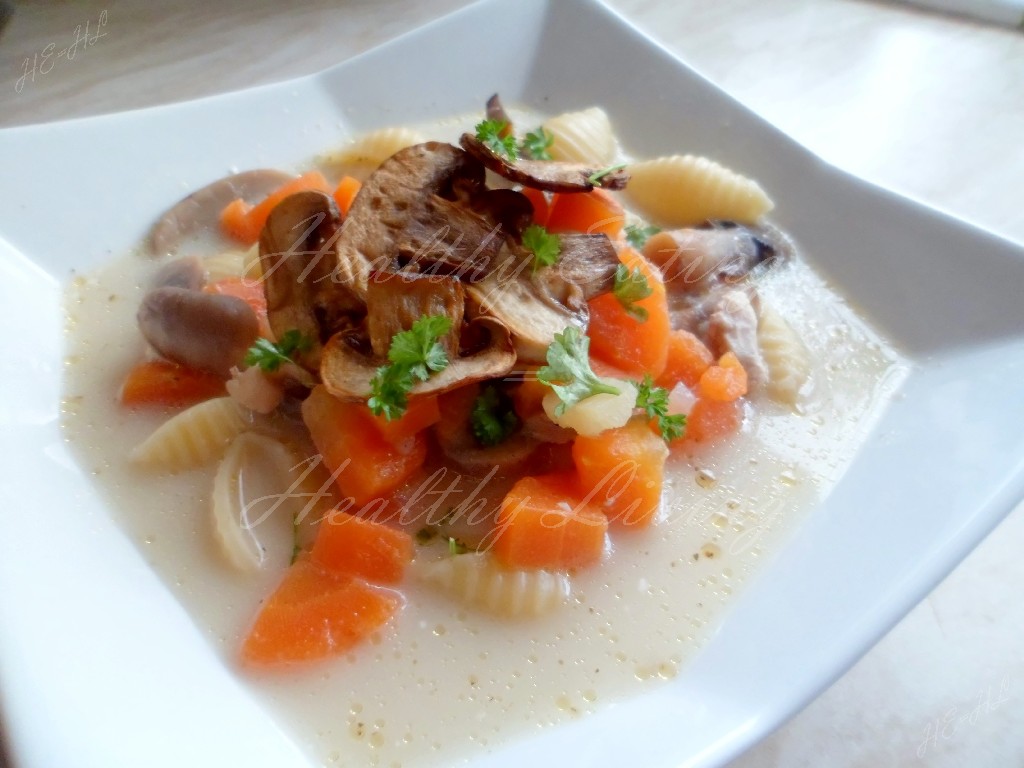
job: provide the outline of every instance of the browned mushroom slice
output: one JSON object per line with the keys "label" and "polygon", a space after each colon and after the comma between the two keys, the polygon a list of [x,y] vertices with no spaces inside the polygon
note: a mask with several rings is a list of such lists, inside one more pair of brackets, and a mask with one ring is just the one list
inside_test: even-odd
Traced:
{"label": "browned mushroom slice", "polygon": [[[479,318],[463,328],[464,297],[462,284],[455,278],[395,273],[384,275],[375,273],[368,284],[368,304],[367,327],[370,338],[370,355],[361,349],[350,334],[336,334],[328,342],[323,353],[320,370],[323,383],[333,396],[351,399],[365,399],[371,395],[370,382],[379,367],[389,364],[386,356],[395,333],[407,330],[421,317],[442,314],[451,321],[451,331],[441,342],[448,354],[449,365],[425,381],[416,383],[410,391],[412,395],[444,392],[467,383],[503,375],[513,368],[516,359],[508,329],[492,318]],[[470,342],[470,349],[464,354],[463,338]]]}
{"label": "browned mushroom slice", "polygon": [[272,210],[260,235],[259,246],[264,291],[267,301],[268,319],[275,337],[279,339],[288,331],[297,330],[311,345],[306,351],[296,351],[296,362],[312,371],[318,367],[322,343],[345,324],[344,316],[361,314],[363,307],[360,301],[331,283],[331,275],[337,263],[333,246],[340,220],[339,213],[330,197],[320,192],[307,191],[288,196]]}
{"label": "browned mushroom slice", "polygon": [[[571,325],[585,331],[589,321],[589,310],[586,300],[591,291],[607,284],[607,278],[599,276],[580,284],[571,283],[553,267],[546,267],[533,271],[533,255],[516,246],[503,248],[502,258],[497,267],[480,278],[467,281],[466,288],[471,314],[495,317],[509,328],[520,361],[541,364],[545,362],[547,349],[555,335]],[[576,271],[571,267],[576,258],[572,249],[567,267],[569,275]]]}
{"label": "browned mushroom slice", "polygon": [[258,337],[258,323],[254,310],[243,300],[233,296],[213,294],[176,287],[163,287],[152,291],[145,296],[138,311],[137,318],[140,330],[148,342],[165,358],[189,367],[210,371],[227,377],[232,367],[240,365],[248,349]]}
{"label": "browned mushroom slice", "polygon": [[366,302],[368,276],[373,271],[387,271],[422,260],[431,263],[443,262],[455,266],[493,260],[500,248],[503,238],[492,233],[493,227],[487,220],[455,200],[483,190],[484,168],[479,162],[451,144],[428,142],[401,150],[384,162],[366,181],[355,198],[337,241],[338,265],[332,280]]}
{"label": "browned mushroom slice", "polygon": [[153,226],[148,237],[149,250],[154,255],[174,254],[185,240],[205,233],[218,231],[218,219],[223,208],[234,199],[239,198],[251,200],[264,197],[290,179],[289,175],[279,171],[262,169],[248,171],[222,178],[192,193],[169,209]]}
{"label": "browned mushroom slice", "polygon": [[614,285],[616,271],[620,264],[616,250],[606,234],[561,234],[560,239],[561,250],[556,264],[532,271],[531,280],[539,289],[538,295],[552,303],[574,309],[584,306],[591,298],[610,291]]}
{"label": "browned mushroom slice", "polygon": [[521,431],[517,431],[495,446],[483,446],[473,434],[470,417],[477,397],[480,391],[479,386],[469,385],[449,393],[438,399],[442,419],[432,428],[439,445],[447,457],[461,468],[479,474],[494,471],[507,473],[521,468],[539,445],[539,441]]}
{"label": "browned mushroom slice", "polygon": [[[583,164],[552,161],[540,161],[525,159],[510,160],[497,154],[473,135],[466,133],[460,139],[461,146],[489,169],[505,178],[528,187],[555,192],[569,193],[590,191],[596,186],[613,190],[624,189],[628,182],[629,174],[623,169],[602,169]],[[598,184],[590,180],[596,175],[601,175]]]}

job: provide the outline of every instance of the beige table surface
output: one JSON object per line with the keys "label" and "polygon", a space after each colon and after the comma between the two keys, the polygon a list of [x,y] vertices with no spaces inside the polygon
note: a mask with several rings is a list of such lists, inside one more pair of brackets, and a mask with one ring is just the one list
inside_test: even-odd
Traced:
{"label": "beige table surface", "polygon": [[[614,8],[734,95],[832,163],[1024,243],[1024,33],[886,3],[851,0],[609,0]],[[1020,768],[1024,761],[1024,508],[1020,507],[931,595],[828,691],[771,737],[734,763],[733,768],[791,767],[858,768],[894,766]],[[182,100],[311,73],[465,4],[456,0],[257,3],[91,1],[14,3],[13,16],[0,38],[0,127],[89,115]],[[103,37],[70,60],[60,59],[33,77],[24,61],[74,42],[76,28],[89,22],[93,33],[103,12]]]}

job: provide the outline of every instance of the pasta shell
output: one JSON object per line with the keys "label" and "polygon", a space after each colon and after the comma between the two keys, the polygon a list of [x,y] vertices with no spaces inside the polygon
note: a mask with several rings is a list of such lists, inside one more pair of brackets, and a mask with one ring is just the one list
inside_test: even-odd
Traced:
{"label": "pasta shell", "polygon": [[174,416],[155,430],[150,436],[134,448],[130,455],[131,461],[148,468],[174,472],[200,465],[218,457],[233,439],[249,426],[242,408],[231,397],[219,397],[200,403]]}
{"label": "pasta shell", "polygon": [[597,166],[611,165],[617,155],[617,143],[607,114],[597,106],[581,111],[561,114],[548,120],[543,124],[543,128],[553,135],[554,139],[550,152],[554,160],[591,164]]}
{"label": "pasta shell", "polygon": [[400,150],[427,141],[426,137],[417,131],[403,127],[392,127],[377,130],[364,135],[336,152],[322,158],[321,163],[329,170],[337,174],[349,174],[359,177],[364,177],[379,166],[382,162]]}
{"label": "pasta shell", "polygon": [[221,462],[214,478],[211,509],[215,536],[226,559],[240,570],[255,571],[269,563],[284,566],[290,561],[295,539],[295,521],[307,502],[301,488],[302,464],[285,445],[267,436],[246,432],[234,439]]}
{"label": "pasta shell", "polygon": [[766,390],[770,397],[778,402],[792,406],[796,404],[800,392],[810,377],[811,369],[811,359],[809,351],[789,324],[779,313],[769,306],[762,304],[757,334],[759,346],[769,372],[769,378]]}
{"label": "pasta shell", "polygon": [[214,282],[233,277],[244,277],[254,280],[259,279],[262,273],[257,245],[246,251],[235,250],[227,251],[207,257],[204,261],[204,265],[209,282]]}
{"label": "pasta shell", "polygon": [[630,181],[624,193],[635,211],[653,224],[667,229],[698,225],[710,220],[724,220],[753,224],[775,206],[757,182],[732,171],[707,158],[690,155],[675,155],[629,165]]}
{"label": "pasta shell", "polygon": [[424,565],[420,576],[426,581],[437,585],[465,603],[498,615],[516,618],[540,615],[556,608],[566,600],[571,592],[568,574],[541,570],[509,570],[502,567],[487,553],[481,552],[452,556]]}

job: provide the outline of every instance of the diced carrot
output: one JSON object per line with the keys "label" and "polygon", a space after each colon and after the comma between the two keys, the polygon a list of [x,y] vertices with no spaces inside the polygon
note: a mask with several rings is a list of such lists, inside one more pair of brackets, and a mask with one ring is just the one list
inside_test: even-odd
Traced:
{"label": "diced carrot", "polygon": [[344,216],[347,216],[352,204],[362,185],[358,179],[350,176],[344,176],[340,181],[333,194],[334,199],[339,209]]}
{"label": "diced carrot", "polygon": [[736,356],[731,351],[721,357],[718,364],[710,366],[702,375],[699,381],[698,395],[705,399],[726,402],[735,400],[747,393],[748,384],[746,371]]}
{"label": "diced carrot", "polygon": [[310,554],[312,560],[334,573],[351,575],[378,584],[396,584],[401,581],[406,567],[412,559],[414,550],[412,537],[405,532],[376,521],[352,515],[339,510],[334,510],[325,516],[320,523]]}
{"label": "diced carrot", "polygon": [[742,408],[739,401],[720,401],[698,398],[687,416],[686,429],[682,439],[683,442],[713,443],[736,432],[742,421]]}
{"label": "diced carrot", "polygon": [[128,374],[122,386],[119,399],[122,405],[130,407],[147,406],[179,407],[190,405],[225,394],[225,380],[212,373],[186,367],[164,360],[153,360],[137,364]]}
{"label": "diced carrot", "polygon": [[604,361],[630,375],[641,376],[647,373],[657,379],[665,369],[671,328],[664,285],[659,272],[634,250],[627,247],[619,252],[620,261],[631,271],[638,268],[645,276],[653,294],[635,303],[649,314],[644,322],[631,316],[612,293],[602,294],[589,301],[590,321],[588,333],[592,357]]}
{"label": "diced carrot", "polygon": [[554,195],[550,204],[546,226],[550,232],[579,232],[591,234],[603,233],[614,239],[618,237],[622,231],[625,219],[623,207],[609,192],[598,189],[585,193],[564,193]]}
{"label": "diced carrot", "polygon": [[644,420],[632,420],[622,427],[607,430],[594,437],[577,436],[573,445],[573,456],[582,487],[596,507],[621,524],[646,526],[655,518],[660,508],[664,469],[668,449],[663,440],[652,432]]}
{"label": "diced carrot", "polygon": [[670,389],[677,383],[682,382],[691,388],[695,388],[706,370],[714,363],[714,357],[710,351],[697,336],[687,330],[674,330],[669,334],[666,367],[657,379],[657,385]]}
{"label": "diced carrot", "polygon": [[543,226],[547,226],[549,209],[550,204],[546,195],[543,191],[527,187],[524,187],[521,191],[523,195],[527,197],[533,207],[533,223]]}
{"label": "diced carrot", "polygon": [[493,552],[500,562],[511,568],[561,570],[585,567],[596,563],[603,557],[608,521],[600,511],[582,499],[574,472],[522,478],[512,488],[502,502],[493,538]]}
{"label": "diced carrot", "polygon": [[339,490],[356,504],[362,506],[378,499],[385,499],[422,466],[426,458],[427,444],[422,432],[399,445],[394,445],[383,438],[378,431],[375,417],[364,402],[344,402],[330,395],[323,386],[316,386],[302,404],[302,415],[313,442],[323,459],[325,465],[334,475]]}
{"label": "diced carrot", "polygon": [[272,332],[269,324],[267,302],[262,282],[242,277],[228,277],[206,285],[203,290],[208,293],[234,296],[247,302],[255,313],[259,324],[259,335],[265,338],[272,338]]}
{"label": "diced carrot", "polygon": [[512,389],[512,398],[516,414],[522,419],[526,419],[539,412],[543,409],[542,402],[545,396],[552,391],[551,387],[541,382],[537,377],[537,368],[524,369],[522,381]]}
{"label": "diced carrot", "polygon": [[395,614],[402,601],[398,592],[373,586],[353,576],[333,574],[305,557],[293,564],[276,590],[265,603],[243,643],[241,654],[242,662],[251,666],[268,666],[316,660],[345,652],[378,630]]}
{"label": "diced carrot", "polygon": [[445,392],[438,397],[438,404],[440,412],[440,419],[434,426],[434,431],[442,442],[450,443],[458,441],[470,416],[476,400],[480,393],[480,384],[473,383]]}
{"label": "diced carrot", "polygon": [[250,208],[243,201],[237,200],[230,202],[221,212],[221,222],[226,234],[248,245],[255,244],[270,213],[282,200],[290,195],[303,191],[314,190],[330,194],[331,190],[324,176],[316,171],[311,171],[287,182],[269,195],[263,200]]}
{"label": "diced carrot", "polygon": [[400,417],[389,421],[382,415],[373,417],[374,424],[379,434],[390,444],[399,446],[423,430],[440,421],[441,417],[437,396],[410,397],[406,411]]}

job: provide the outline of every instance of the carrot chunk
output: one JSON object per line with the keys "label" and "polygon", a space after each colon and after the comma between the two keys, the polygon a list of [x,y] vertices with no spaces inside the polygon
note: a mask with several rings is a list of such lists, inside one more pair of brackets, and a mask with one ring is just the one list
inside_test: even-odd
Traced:
{"label": "carrot chunk", "polygon": [[573,457],[582,487],[597,508],[624,525],[646,526],[652,522],[660,508],[665,462],[669,451],[663,440],[652,432],[644,420],[633,420],[622,427],[605,431],[594,437],[577,436],[573,444]]}
{"label": "carrot chunk", "polygon": [[721,357],[718,364],[710,366],[700,377],[698,388],[698,395],[704,399],[726,402],[734,401],[747,393],[748,385],[747,375],[741,363],[733,353],[729,352]]}
{"label": "carrot chunk", "polygon": [[412,537],[405,532],[379,522],[349,514],[339,510],[334,510],[326,515],[320,523],[310,555],[312,560],[333,573],[355,576],[377,584],[396,584],[401,581],[406,567],[412,559],[414,547]]}
{"label": "carrot chunk", "polygon": [[543,410],[543,398],[552,391],[551,387],[541,382],[536,375],[538,368],[524,368],[522,381],[511,391],[514,408],[517,415],[524,420]]}
{"label": "carrot chunk", "polygon": [[255,244],[270,213],[282,200],[290,195],[303,191],[314,190],[330,194],[331,190],[324,176],[316,171],[311,171],[285,183],[259,203],[250,207],[238,198],[230,203],[221,212],[221,224],[226,234],[247,245]]}
{"label": "carrot chunk", "polygon": [[702,375],[714,362],[714,357],[710,351],[697,336],[687,330],[675,330],[669,333],[666,366],[662,373],[657,379],[657,384],[668,389],[680,382],[691,388],[696,388]]}
{"label": "carrot chunk", "polygon": [[346,217],[356,196],[361,188],[362,184],[358,179],[350,176],[345,176],[340,181],[333,194],[334,200],[342,214]]}
{"label": "carrot chunk", "polygon": [[334,574],[307,559],[301,559],[291,566],[281,583],[260,611],[240,650],[243,663],[252,666],[267,666],[316,660],[345,652],[380,628],[395,614],[402,601],[397,592],[373,586],[353,576]]}
{"label": "carrot chunk", "polygon": [[699,397],[692,407],[687,417],[686,429],[682,440],[700,443],[713,443],[736,432],[742,422],[742,409],[739,401],[718,401]]}
{"label": "carrot chunk", "polygon": [[302,415],[312,440],[323,459],[325,466],[333,473],[339,490],[357,505],[364,505],[373,500],[386,498],[422,466],[426,457],[427,443],[421,432],[399,445],[391,444],[379,433],[375,418],[365,403],[342,401],[332,396],[321,386],[317,386],[302,404]]}
{"label": "carrot chunk", "polygon": [[526,187],[520,191],[530,202],[533,208],[532,222],[541,226],[546,226],[548,222],[548,215],[550,204],[547,197],[543,191]]}
{"label": "carrot chunk", "polygon": [[410,398],[405,412],[398,419],[387,420],[385,416],[371,415],[378,434],[391,444],[397,446],[410,439],[423,430],[440,421],[441,415],[437,396],[421,396]]}
{"label": "carrot chunk", "polygon": [[147,406],[179,407],[190,405],[225,394],[225,380],[212,373],[186,367],[164,360],[153,360],[140,363],[129,372],[122,386],[119,399],[122,405],[130,407]]}
{"label": "carrot chunk", "polygon": [[643,321],[631,316],[612,293],[602,294],[589,301],[590,313],[589,335],[591,355],[631,376],[641,376],[648,373],[656,379],[665,370],[669,338],[671,329],[665,290],[659,271],[634,250],[627,247],[619,252],[620,261],[631,271],[638,267],[646,278],[653,294],[635,304],[647,312],[647,319]]}
{"label": "carrot chunk", "polygon": [[603,557],[608,521],[601,512],[583,500],[573,472],[535,477],[524,477],[512,487],[502,502],[493,538],[493,552],[500,562],[511,568],[561,570],[585,567],[596,563]]}
{"label": "carrot chunk", "polygon": [[548,213],[546,227],[553,232],[578,232],[592,234],[603,233],[614,239],[621,234],[625,219],[623,207],[609,192],[598,189],[585,193],[571,193],[555,194],[552,199]]}

